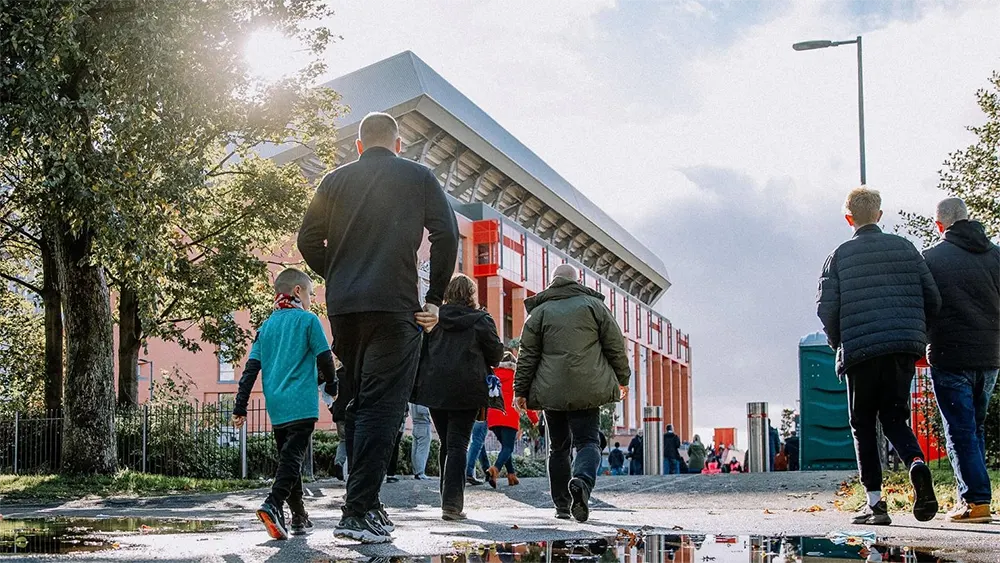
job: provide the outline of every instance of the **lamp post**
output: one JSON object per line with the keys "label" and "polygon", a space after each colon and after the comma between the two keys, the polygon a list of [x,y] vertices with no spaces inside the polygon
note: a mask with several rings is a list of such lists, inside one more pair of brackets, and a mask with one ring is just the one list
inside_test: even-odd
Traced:
{"label": "lamp post", "polygon": [[862,56],[862,37],[858,36],[855,40],[843,41],[831,41],[827,40],[807,41],[793,44],[793,49],[797,51],[803,51],[821,49],[851,44],[857,44],[858,93],[859,133],[860,165],[860,169],[861,185],[866,185],[865,135],[864,130],[864,110],[863,87]]}

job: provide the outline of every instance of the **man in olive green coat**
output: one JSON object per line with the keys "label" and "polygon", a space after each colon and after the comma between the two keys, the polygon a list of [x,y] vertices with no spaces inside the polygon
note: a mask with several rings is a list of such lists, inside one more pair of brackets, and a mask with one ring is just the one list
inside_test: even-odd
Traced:
{"label": "man in olive green coat", "polygon": [[[557,518],[585,521],[589,518],[589,499],[601,461],[599,422],[599,407],[624,398],[631,373],[622,334],[611,312],[603,303],[604,296],[578,283],[578,271],[571,264],[557,267],[549,288],[526,300],[525,305],[529,316],[522,331],[515,382],[515,393],[518,409],[544,410],[549,447],[548,474]],[[575,448],[578,453],[571,468],[571,451]]]}

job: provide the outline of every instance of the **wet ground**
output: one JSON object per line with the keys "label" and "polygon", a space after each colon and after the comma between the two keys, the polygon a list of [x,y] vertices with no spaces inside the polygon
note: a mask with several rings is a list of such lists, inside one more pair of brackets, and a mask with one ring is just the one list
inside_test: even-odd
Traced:
{"label": "wet ground", "polygon": [[121,517],[103,518],[43,518],[4,520],[0,521],[0,555],[42,554],[66,554],[80,552],[93,552],[120,548],[130,535],[173,534],[235,530],[236,526],[225,524],[219,521]]}
{"label": "wet ground", "polygon": [[[907,514],[893,514],[894,526],[881,528],[850,526],[851,514],[836,509],[834,492],[849,473],[786,474],[607,478],[599,480],[592,499],[591,520],[584,524],[555,520],[546,480],[525,478],[520,487],[470,488],[466,496],[467,522],[442,522],[436,481],[405,480],[383,487],[382,498],[397,526],[392,545],[364,546],[334,539],[332,532],[339,518],[344,491],[342,482],[326,481],[307,485],[305,502],[317,530],[310,536],[280,542],[269,539],[253,512],[267,494],[262,490],[220,495],[178,496],[143,499],[90,499],[51,505],[4,505],[5,531],[21,519],[133,517],[128,533],[85,531],[103,541],[103,550],[72,554],[0,555],[0,562],[23,559],[38,563],[72,561],[156,561],[174,563],[259,563],[355,561],[393,562],[534,561],[594,561],[700,563],[825,563],[857,561],[1000,563],[1000,523],[958,526],[945,522],[943,517],[922,524]],[[163,517],[180,527],[176,520],[200,519],[212,522],[178,534],[163,525]]]}

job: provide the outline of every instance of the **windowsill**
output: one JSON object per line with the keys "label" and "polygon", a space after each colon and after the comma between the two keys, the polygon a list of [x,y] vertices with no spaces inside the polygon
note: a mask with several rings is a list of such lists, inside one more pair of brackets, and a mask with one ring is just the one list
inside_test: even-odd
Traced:
{"label": "windowsill", "polygon": [[217,383],[224,384],[238,384],[238,380],[218,380]]}

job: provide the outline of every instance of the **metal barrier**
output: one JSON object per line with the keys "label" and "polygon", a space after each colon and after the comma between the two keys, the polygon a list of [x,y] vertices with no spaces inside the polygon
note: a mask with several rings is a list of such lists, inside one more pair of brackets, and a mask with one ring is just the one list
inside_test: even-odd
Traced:
{"label": "metal barrier", "polygon": [[748,465],[747,470],[752,473],[768,472],[770,457],[770,441],[768,421],[768,404],[764,402],[755,402],[747,404],[748,434],[749,438],[748,447]]}
{"label": "metal barrier", "polygon": [[645,475],[664,475],[663,446],[663,429],[662,408],[658,406],[648,406],[643,408],[643,430],[646,437],[644,446],[643,465]]}

